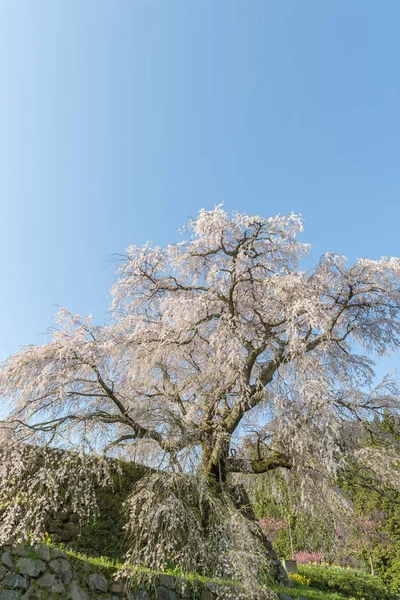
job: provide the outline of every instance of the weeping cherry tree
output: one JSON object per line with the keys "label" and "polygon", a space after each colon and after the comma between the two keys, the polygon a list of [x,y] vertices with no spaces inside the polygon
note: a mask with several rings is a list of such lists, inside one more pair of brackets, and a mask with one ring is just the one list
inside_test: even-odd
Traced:
{"label": "weeping cherry tree", "polygon": [[[364,445],[363,437],[376,435],[373,422],[385,413],[397,415],[400,407],[396,384],[389,376],[377,385],[373,358],[398,350],[400,339],[400,258],[360,259],[350,266],[343,256],[327,253],[310,272],[299,268],[310,247],[297,239],[303,223],[298,215],[263,217],[227,213],[220,205],[211,211],[203,211],[183,229],[187,240],[161,248],[147,243],[142,247],[130,246],[121,260],[111,292],[113,298],[109,321],[101,327],[62,309],[46,344],[25,347],[3,363],[0,374],[0,394],[10,413],[1,425],[0,505],[4,506],[1,524],[3,537],[16,532],[22,538],[32,531],[39,539],[50,508],[69,501],[82,516],[95,509],[95,486],[110,482],[109,469],[119,461],[140,461],[152,470],[133,490],[129,503],[132,559],[154,567],[164,566],[170,556],[185,569],[204,569],[232,575],[234,560],[245,563],[248,555],[254,563],[250,537],[245,535],[246,519],[229,501],[231,473],[258,474],[278,469],[294,472],[304,481],[332,479],[349,461],[367,465],[383,483],[390,472],[391,483],[400,479],[394,465],[396,454],[392,439],[379,440],[387,446],[384,459],[378,445]],[[163,544],[151,540],[152,531],[168,521]],[[243,554],[232,556],[235,539]],[[201,511],[190,512],[191,502],[202,506]],[[134,524],[142,524],[141,535],[134,531]]]}

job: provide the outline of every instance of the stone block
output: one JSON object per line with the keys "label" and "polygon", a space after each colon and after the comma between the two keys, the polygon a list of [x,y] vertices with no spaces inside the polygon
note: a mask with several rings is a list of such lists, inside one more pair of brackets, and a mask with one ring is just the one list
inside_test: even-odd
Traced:
{"label": "stone block", "polygon": [[91,573],[88,578],[88,582],[89,588],[93,591],[99,591],[105,593],[109,592],[108,591],[108,586],[106,577],[103,574],[99,573]]}
{"label": "stone block", "polygon": [[159,585],[165,587],[169,589],[175,589],[175,580],[173,576],[172,576],[164,574],[160,575],[158,579],[159,581]]}
{"label": "stone block", "polygon": [[72,581],[69,591],[68,599],[72,600],[89,600],[89,596],[87,592],[76,582]]}
{"label": "stone block", "polygon": [[43,588],[51,588],[57,581],[55,574],[47,572],[45,572],[37,581],[38,585]]}
{"label": "stone block", "polygon": [[72,570],[70,562],[68,560],[61,558],[57,558],[50,561],[49,566],[52,571],[59,577],[62,582],[67,584],[71,581],[72,577]]}
{"label": "stone block", "polygon": [[131,594],[130,593],[129,600],[151,600],[151,598],[147,591],[145,590],[138,590]]}
{"label": "stone block", "polygon": [[66,590],[64,586],[61,582],[57,581],[56,582],[50,589],[51,592],[58,594],[64,594]]}
{"label": "stone block", "polygon": [[28,582],[22,575],[13,573],[9,573],[5,578],[4,581],[4,585],[11,588],[21,589],[26,590],[28,587]]}
{"label": "stone block", "polygon": [[46,567],[45,563],[41,559],[23,558],[19,558],[17,562],[17,567],[22,575],[31,577],[36,578],[45,571]]}
{"label": "stone block", "polygon": [[13,570],[14,568],[14,561],[10,553],[8,552],[4,552],[1,556],[1,560],[2,564],[6,566],[9,569]]}
{"label": "stone block", "polygon": [[177,594],[173,591],[168,589],[163,586],[157,586],[156,589],[156,600],[179,600]]}
{"label": "stone block", "polygon": [[51,559],[51,551],[50,547],[42,545],[43,546],[38,546],[34,548],[35,552],[40,559],[46,561],[44,562],[49,562]]}
{"label": "stone block", "polygon": [[0,600],[20,600],[21,596],[21,593],[13,590],[2,590],[4,591],[0,591]]}
{"label": "stone block", "polygon": [[22,599],[23,600],[42,600],[43,598],[41,590],[35,586],[30,586],[27,591],[23,594]]}

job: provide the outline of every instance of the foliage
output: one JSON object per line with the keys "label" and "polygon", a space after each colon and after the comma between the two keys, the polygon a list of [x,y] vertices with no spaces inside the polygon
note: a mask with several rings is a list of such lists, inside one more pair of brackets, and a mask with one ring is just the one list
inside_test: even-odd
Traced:
{"label": "foliage", "polygon": [[309,493],[311,499],[305,507],[301,498],[301,482],[298,474],[291,472],[281,472],[275,471],[261,476],[255,480],[247,478],[246,483],[262,528],[271,540],[276,551],[281,558],[291,558],[293,548],[294,557],[300,562],[318,562],[331,557],[333,546],[336,540],[336,528],[335,521],[348,515],[351,508],[347,500],[339,495],[336,489],[332,490],[318,481],[310,483]]}
{"label": "foliage", "polygon": [[374,577],[363,572],[339,567],[326,567],[308,565],[304,565],[299,568],[300,574],[311,580],[310,586],[322,590],[338,592],[346,596],[353,596],[356,598],[360,598],[364,597],[369,600],[393,600],[394,596],[386,587],[378,577]]}
{"label": "foliage", "polygon": [[[341,492],[346,494],[349,504],[338,511],[326,504],[323,511],[318,511],[318,502],[314,511],[306,510],[302,505],[299,497],[300,489],[293,477],[289,479],[277,473],[271,473],[260,478],[253,489],[253,496],[257,513],[261,517],[260,522],[266,532],[272,532],[271,540],[278,554],[283,557],[289,557],[291,551],[287,525],[284,520],[285,515],[291,514],[291,535],[296,559],[300,564],[328,562],[344,566],[358,567],[376,574],[395,592],[399,592],[399,587],[400,513],[399,496],[397,490],[386,487],[384,492],[365,468],[362,472],[353,469],[342,474],[340,480]],[[292,490],[289,498],[287,485]]]}
{"label": "foliage", "polygon": [[291,596],[292,598],[301,600],[302,598],[307,597],[307,600],[368,600],[361,598],[349,598],[335,592],[328,592],[320,590],[308,588],[307,586],[302,586],[296,588],[284,587],[278,589],[279,593],[285,593]]}
{"label": "foliage", "polygon": [[[390,592],[379,578],[371,576],[359,571],[324,565],[299,566],[299,577],[292,576],[295,587],[291,588],[274,587],[278,594],[287,593],[294,599],[303,597],[307,597],[310,600],[395,600],[397,597]],[[302,577],[307,580],[306,584],[301,582]]]}
{"label": "foliage", "polygon": [[[400,593],[400,510],[399,495],[396,488],[388,487],[384,490],[378,486],[369,472],[355,469],[351,469],[340,484],[351,499],[356,511],[356,521],[364,525],[360,541],[355,537],[358,547],[357,555],[360,562],[368,568],[372,561],[374,570],[395,592]],[[387,426],[384,421],[383,426]],[[365,532],[365,522],[367,527]],[[346,534],[342,537],[346,538]]]}

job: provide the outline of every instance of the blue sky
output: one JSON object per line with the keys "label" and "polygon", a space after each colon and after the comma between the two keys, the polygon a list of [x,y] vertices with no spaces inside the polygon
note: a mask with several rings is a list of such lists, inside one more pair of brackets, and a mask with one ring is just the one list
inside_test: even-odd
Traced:
{"label": "blue sky", "polygon": [[327,250],[344,254],[353,260],[358,256],[400,255],[400,76],[400,2],[294,0],[117,0],[1,0],[0,5],[0,205],[1,209],[0,262],[0,356],[1,360],[24,344],[40,342],[39,334],[50,325],[57,303],[83,315],[92,311],[100,323],[109,304],[108,289],[114,274],[109,257],[132,243],[141,244],[148,239],[161,245],[179,239],[178,228],[201,208],[224,202],[228,209],[265,215],[298,211],[306,218],[304,240],[313,244],[315,258]]}

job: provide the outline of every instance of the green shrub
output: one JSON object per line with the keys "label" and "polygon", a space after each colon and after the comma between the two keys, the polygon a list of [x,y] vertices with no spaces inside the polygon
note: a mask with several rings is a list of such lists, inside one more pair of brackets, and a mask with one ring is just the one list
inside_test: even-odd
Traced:
{"label": "green shrub", "polygon": [[383,581],[387,583],[391,590],[396,593],[400,596],[400,552],[398,552],[396,556],[390,561],[388,565],[381,569],[381,576]]}
{"label": "green shrub", "polygon": [[365,600],[395,600],[396,596],[392,594],[380,579],[359,571],[337,567],[332,567],[305,565],[299,567],[300,574],[310,579],[312,588],[316,588],[320,590],[336,592],[348,597],[353,597],[357,599],[365,598]]}

